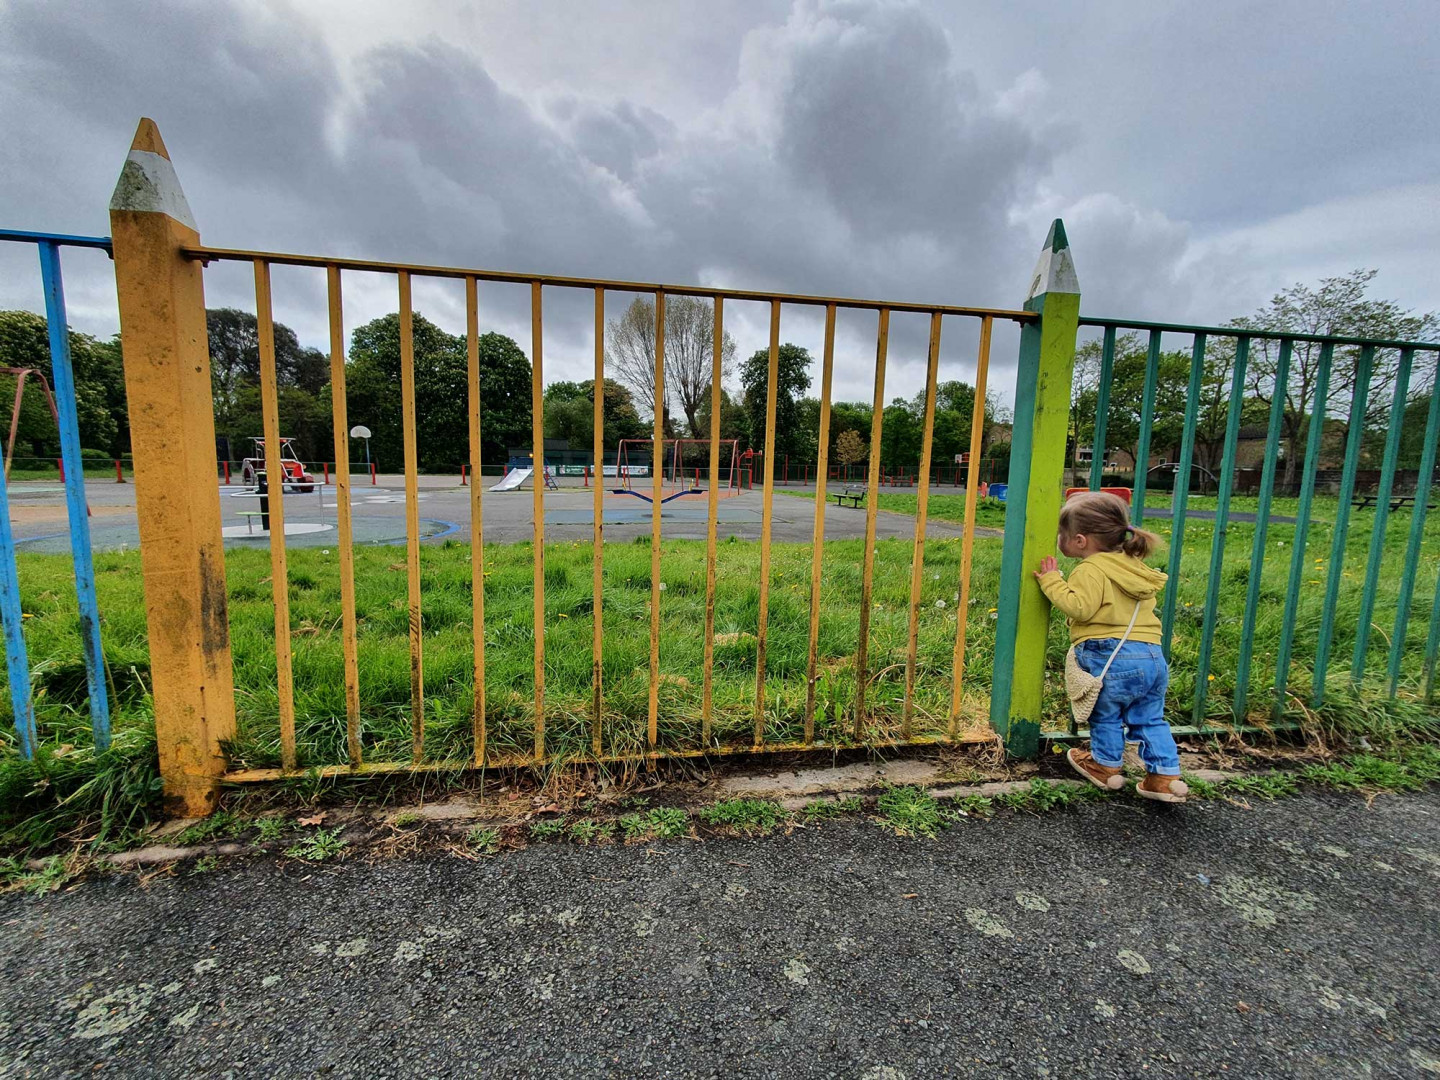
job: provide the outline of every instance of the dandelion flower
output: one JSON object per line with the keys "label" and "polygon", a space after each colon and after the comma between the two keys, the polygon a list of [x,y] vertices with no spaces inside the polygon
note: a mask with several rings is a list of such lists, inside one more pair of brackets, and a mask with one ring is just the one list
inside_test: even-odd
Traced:
{"label": "dandelion flower", "polygon": [[946,601],[942,598],[940,598],[935,601],[935,607],[943,610],[946,606]]}
{"label": "dandelion flower", "polygon": [[1209,674],[1207,677],[1207,681],[1213,682],[1215,679],[1215,675]]}

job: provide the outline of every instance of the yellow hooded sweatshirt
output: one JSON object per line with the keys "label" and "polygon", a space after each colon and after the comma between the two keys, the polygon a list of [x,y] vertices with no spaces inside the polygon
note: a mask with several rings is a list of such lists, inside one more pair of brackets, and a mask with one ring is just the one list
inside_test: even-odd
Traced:
{"label": "yellow hooded sweatshirt", "polygon": [[1137,606],[1140,610],[1127,640],[1161,644],[1161,624],[1155,612],[1156,596],[1169,578],[1166,574],[1147,565],[1140,559],[1116,550],[1096,553],[1081,561],[1066,580],[1057,570],[1041,576],[1040,587],[1052,603],[1068,617],[1072,643],[1095,639],[1123,637]]}

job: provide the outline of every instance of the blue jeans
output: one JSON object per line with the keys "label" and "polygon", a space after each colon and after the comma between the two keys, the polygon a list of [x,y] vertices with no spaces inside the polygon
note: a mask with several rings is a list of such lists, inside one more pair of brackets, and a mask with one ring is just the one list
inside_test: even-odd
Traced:
{"label": "blue jeans", "polygon": [[[1147,772],[1178,777],[1181,771],[1177,747],[1163,712],[1169,677],[1168,665],[1159,645],[1126,640],[1104,677],[1102,689],[1089,720],[1092,756],[1100,765],[1120,767],[1126,738],[1137,741]],[[1076,645],[1076,657],[1081,668],[1098,676],[1120,639],[1087,640]]]}

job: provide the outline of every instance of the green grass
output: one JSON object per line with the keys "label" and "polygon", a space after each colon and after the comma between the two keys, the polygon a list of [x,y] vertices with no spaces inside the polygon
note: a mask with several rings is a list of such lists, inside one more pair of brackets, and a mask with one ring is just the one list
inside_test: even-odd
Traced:
{"label": "green grass", "polygon": [[326,861],[340,855],[349,843],[339,837],[342,830],[338,827],[330,830],[317,829],[314,833],[287,849],[285,853],[288,857],[315,862]]}
{"label": "green grass", "polygon": [[817,800],[806,804],[801,812],[805,819],[812,822],[833,819],[860,812],[863,808],[863,800],[859,797],[849,797],[832,800]]}
{"label": "green grass", "polygon": [[593,843],[607,842],[613,839],[616,825],[611,821],[586,818],[576,822],[570,826],[569,833],[572,839],[583,846],[587,846]]}
{"label": "green grass", "polygon": [[[932,485],[927,506],[929,517],[963,524],[966,499],[965,494],[948,494],[945,485]],[[878,496],[878,510],[915,516],[918,506],[918,493],[911,493],[881,491]],[[1006,503],[996,499],[982,498],[976,506],[976,526],[990,528],[1004,528]],[[826,514],[857,512],[848,505],[838,508],[834,506],[833,494],[847,485],[831,480],[827,485],[827,496],[830,506]],[[814,491],[794,491],[777,487],[776,492],[794,497],[814,499]],[[863,502],[858,512],[864,512]]]}
{"label": "green grass", "polygon": [[470,848],[479,854],[488,855],[494,855],[499,851],[500,841],[499,828],[475,825],[466,833],[466,842]]}
{"label": "green grass", "polygon": [[955,815],[951,810],[944,808],[930,792],[916,786],[889,787],[878,796],[876,806],[879,824],[901,836],[915,836],[934,837],[940,828],[948,828]]}
{"label": "green grass", "polygon": [[[101,848],[128,845],[160,812],[151,718],[149,659],[138,552],[100,553],[95,563],[106,656],[113,693],[115,747],[103,756],[91,751],[83,665],[69,557],[22,553],[18,568],[42,749],[32,763],[17,754],[7,694],[0,694],[0,844],[39,849],[69,836]],[[1385,702],[1382,680],[1410,514],[1394,514],[1384,544],[1366,675],[1354,688],[1348,678],[1373,511],[1355,511],[1345,551],[1327,705],[1302,717],[1343,747],[1363,734],[1382,746],[1434,724],[1435,708],[1420,705],[1424,643],[1440,557],[1440,513],[1428,517],[1396,704]],[[289,552],[298,756],[303,769],[345,761],[345,712],[338,565],[334,551],[306,547]],[[410,759],[410,672],[404,572],[399,548],[356,549],[363,752],[369,762]],[[469,547],[449,541],[422,550],[427,760],[461,764],[471,755],[471,611]],[[500,757],[528,755],[533,741],[532,547],[487,545],[487,711],[491,753]],[[588,752],[590,733],[591,549],[587,542],[546,545],[546,750],[560,760]],[[272,592],[268,552],[232,551],[226,557],[238,734],[228,747],[235,768],[279,765]],[[628,754],[645,749],[648,706],[649,538],[605,548],[605,751]],[[665,541],[662,551],[660,746],[677,750],[700,747],[705,565],[703,541]],[[719,745],[748,745],[752,739],[758,585],[756,544],[734,541],[719,545],[713,735]],[[846,744],[855,692],[862,544],[835,540],[824,547],[815,736],[829,745]],[[810,546],[779,542],[773,549],[767,666],[766,739],[800,740],[806,689]],[[904,691],[912,543],[904,539],[878,542],[870,639],[870,739],[898,738]],[[944,734],[950,691],[961,543],[927,542],[919,608],[914,731],[919,736]],[[1191,720],[1213,521],[1187,521],[1174,628],[1169,716],[1177,724]],[[1232,522],[1222,570],[1206,719],[1228,720],[1255,526]],[[967,724],[984,727],[993,655],[1000,540],[975,540],[964,705]],[[1274,523],[1267,539],[1249,689],[1253,718],[1267,715],[1295,527]],[[1317,497],[1301,590],[1288,707],[1308,700],[1337,500]],[[1052,620],[1046,662],[1058,675],[1069,640],[1062,619]],[[1067,720],[1060,679],[1049,679],[1045,714],[1057,729]],[[962,518],[964,496],[933,494],[930,513],[939,518]],[[321,796],[334,782],[309,773],[288,782],[298,795]],[[913,510],[914,494],[886,493],[891,508]],[[1151,518],[1146,523],[1168,537],[1171,522]],[[1276,500],[1276,514],[1293,513],[1295,500]],[[1254,510],[1254,499],[1236,498],[1235,511]],[[1196,497],[1191,506],[1213,509],[1214,499]]]}
{"label": "green grass", "polygon": [[255,843],[262,844],[278,841],[287,827],[285,818],[272,816],[256,819],[253,824],[256,830]]}
{"label": "green grass", "polygon": [[726,826],[748,833],[766,834],[773,830],[785,818],[785,813],[776,803],[760,799],[737,798],[719,802],[700,810],[697,815],[704,824],[715,826]]}
{"label": "green grass", "polygon": [[237,835],[248,827],[248,822],[238,819],[232,811],[222,809],[189,826],[175,836],[174,841],[177,845],[186,846],[202,843],[221,837]]}
{"label": "green grass", "polygon": [[560,839],[566,834],[566,826],[563,820],[538,820],[531,823],[528,830],[530,838],[537,841],[556,840]]}

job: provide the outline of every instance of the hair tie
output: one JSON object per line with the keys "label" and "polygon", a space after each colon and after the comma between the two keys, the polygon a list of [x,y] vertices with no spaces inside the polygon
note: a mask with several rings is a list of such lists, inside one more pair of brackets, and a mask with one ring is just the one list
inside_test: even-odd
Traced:
{"label": "hair tie", "polygon": [[1126,524],[1125,529],[1126,534],[1135,534],[1135,526]]}

